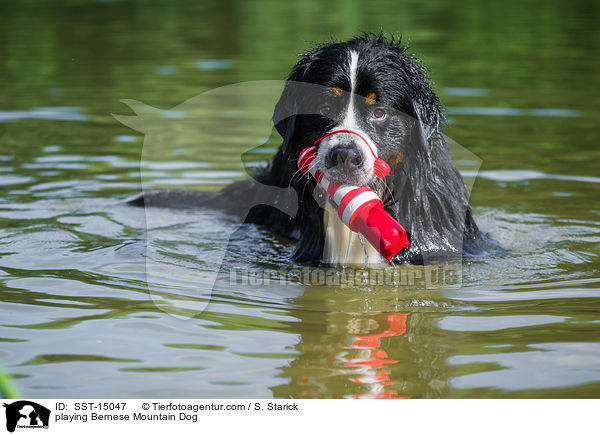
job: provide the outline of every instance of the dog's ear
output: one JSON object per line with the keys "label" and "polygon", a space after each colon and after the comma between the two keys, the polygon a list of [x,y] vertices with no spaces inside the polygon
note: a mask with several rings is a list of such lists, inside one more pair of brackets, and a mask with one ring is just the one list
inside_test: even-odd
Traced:
{"label": "dog's ear", "polygon": [[441,132],[441,124],[439,105],[433,107],[421,98],[414,98],[411,102],[414,115],[412,133],[412,138],[413,150],[424,158],[423,163],[431,169],[432,159],[432,145],[435,141],[431,140]]}
{"label": "dog's ear", "polygon": [[428,138],[435,132],[441,131],[442,124],[444,123],[444,118],[439,101],[437,97],[431,98],[424,98],[416,98],[412,100],[412,106],[416,119],[419,123],[421,128]]}
{"label": "dog's ear", "polygon": [[281,96],[275,107],[272,119],[276,129],[283,139],[281,147],[283,152],[287,152],[288,148],[293,136],[298,111],[297,102],[297,85],[292,81],[287,81]]}
{"label": "dog's ear", "polygon": [[422,141],[427,142],[429,138],[434,132],[437,121],[435,115],[428,112],[426,107],[421,99],[413,99],[412,102],[413,109],[415,117],[415,126]]}

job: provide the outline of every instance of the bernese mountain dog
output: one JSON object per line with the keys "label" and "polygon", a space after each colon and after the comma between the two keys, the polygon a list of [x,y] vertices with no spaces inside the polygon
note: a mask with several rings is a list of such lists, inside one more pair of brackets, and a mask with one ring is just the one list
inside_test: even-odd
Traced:
{"label": "bernese mountain dog", "polygon": [[[252,207],[245,222],[265,225],[273,231],[297,242],[292,260],[307,264],[346,265],[386,262],[382,255],[341,221],[331,200],[314,178],[298,170],[298,160],[301,151],[321,138],[314,165],[330,182],[369,187],[379,195],[387,212],[406,228],[411,245],[394,256],[394,262],[422,264],[434,261],[502,253],[504,248],[477,228],[469,202],[469,192],[460,173],[452,161],[449,147],[442,133],[445,120],[440,100],[434,92],[424,67],[399,39],[378,34],[365,34],[345,42],[331,42],[318,45],[302,56],[292,70],[274,111],[273,122],[283,141],[269,167],[254,175],[255,180],[235,182],[208,199],[186,191],[149,191],[129,202],[138,205],[224,204],[261,203],[252,197],[259,184],[282,188],[293,187],[300,201],[294,218],[267,204]],[[392,168],[385,177],[378,176],[375,165],[380,158]],[[277,199],[271,198],[263,204],[277,203]]]}

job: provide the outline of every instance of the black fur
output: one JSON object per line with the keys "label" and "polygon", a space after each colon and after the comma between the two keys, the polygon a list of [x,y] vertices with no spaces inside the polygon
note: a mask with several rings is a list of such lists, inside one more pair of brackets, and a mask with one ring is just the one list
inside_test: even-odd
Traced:
{"label": "black fur", "polygon": [[[407,53],[407,46],[381,35],[368,34],[348,41],[319,45],[301,58],[288,78],[290,83],[305,82],[349,90],[348,76],[344,70],[350,49],[359,53],[358,94],[365,96],[371,92],[375,92],[381,104],[396,111],[395,122],[390,121],[383,130],[373,132],[379,140],[380,157],[389,162],[398,152],[402,152],[403,160],[395,165],[386,180],[383,199],[387,211],[405,227],[410,235],[411,246],[396,255],[396,262],[422,263],[435,260],[502,252],[502,247],[480,232],[473,218],[469,202],[469,193],[460,174],[452,162],[449,148],[441,132],[444,120],[441,104],[431,85],[424,68],[414,56]],[[321,116],[310,114],[310,109],[298,107],[307,100],[306,93],[297,92],[298,86],[288,85],[275,109],[274,119],[276,127],[284,141],[268,170],[257,176],[259,182],[284,187],[292,185],[301,197],[301,208],[293,225],[287,224],[283,235],[300,235],[294,257],[296,261],[304,263],[319,263],[323,245],[322,211],[313,197],[314,180],[296,176],[298,152],[325,133],[331,124]],[[276,227],[284,218],[281,213],[269,207],[256,207],[247,220]],[[374,189],[382,187],[375,182]]]}
{"label": "black fur", "polygon": [[[255,175],[256,180],[263,184],[285,188],[291,185],[299,195],[299,209],[294,219],[270,206],[255,206],[249,213],[246,221],[263,225],[287,237],[298,240],[293,259],[301,263],[320,263],[324,241],[322,218],[323,209],[314,197],[315,180],[298,173],[297,159],[300,151],[330,130],[335,123],[335,115],[325,116],[319,114],[319,105],[332,97],[326,93],[334,87],[346,92],[350,91],[348,64],[349,51],[359,53],[356,94],[366,97],[373,92],[377,97],[376,107],[385,107],[389,114],[384,122],[362,124],[376,144],[379,156],[392,165],[391,173],[382,180],[369,181],[368,185],[381,194],[387,211],[408,230],[411,246],[396,255],[395,262],[424,263],[428,261],[503,252],[498,244],[480,232],[473,218],[469,201],[469,193],[460,174],[452,162],[449,148],[441,132],[444,120],[441,104],[433,90],[425,69],[400,41],[380,35],[366,34],[348,41],[321,44],[302,56],[293,69],[273,115],[274,125],[284,140],[269,168]],[[226,187],[220,195],[249,199],[247,182],[239,182]]]}

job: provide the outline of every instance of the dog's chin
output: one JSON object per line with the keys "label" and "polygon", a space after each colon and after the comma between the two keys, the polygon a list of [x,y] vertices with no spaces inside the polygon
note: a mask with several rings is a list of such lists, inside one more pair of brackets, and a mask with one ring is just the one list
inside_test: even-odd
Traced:
{"label": "dog's chin", "polygon": [[338,168],[333,168],[320,170],[320,171],[327,180],[332,183],[336,183],[347,184],[357,186],[368,186],[372,184],[375,178],[373,170],[369,171],[366,171],[362,169],[349,171]]}

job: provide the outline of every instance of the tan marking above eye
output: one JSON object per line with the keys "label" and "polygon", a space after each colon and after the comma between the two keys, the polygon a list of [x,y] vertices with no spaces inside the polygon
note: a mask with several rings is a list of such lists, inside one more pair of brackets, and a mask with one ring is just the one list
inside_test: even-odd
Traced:
{"label": "tan marking above eye", "polygon": [[376,95],[373,91],[366,96],[366,104],[371,105],[375,104],[376,100]]}
{"label": "tan marking above eye", "polygon": [[332,87],[332,91],[335,97],[338,97],[342,95],[342,91],[341,88],[336,86],[337,87]]}

